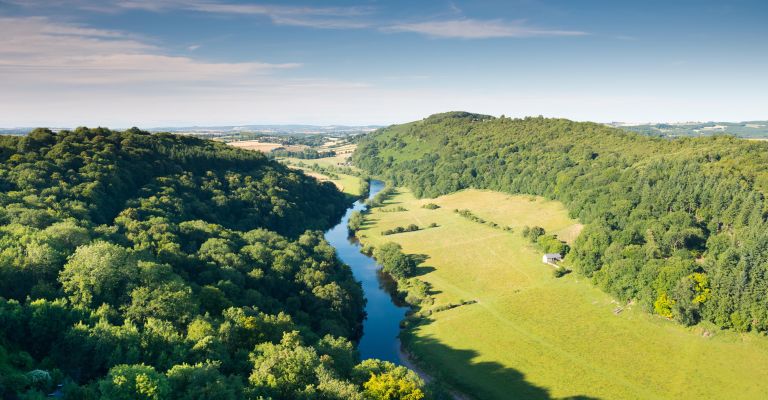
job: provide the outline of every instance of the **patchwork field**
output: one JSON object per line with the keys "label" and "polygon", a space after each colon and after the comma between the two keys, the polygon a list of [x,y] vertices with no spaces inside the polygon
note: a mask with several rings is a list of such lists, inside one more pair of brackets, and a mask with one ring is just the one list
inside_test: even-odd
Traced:
{"label": "patchwork field", "polygon": [[[342,191],[353,196],[359,196],[361,189],[361,179],[356,176],[335,172],[339,179],[333,179],[328,176],[310,169],[309,166],[316,164],[322,167],[331,168],[335,168],[339,167],[346,162],[347,155],[336,155],[338,156],[315,159],[279,158],[278,160],[291,168],[303,170],[307,175],[312,176],[321,181],[329,181],[333,183]],[[345,168],[355,168],[345,166]]]}
{"label": "patchwork field", "polygon": [[[316,159],[303,159],[286,157],[277,159],[292,168],[301,170],[320,181],[329,181],[333,183],[343,192],[355,196],[359,196],[361,187],[360,178],[351,175],[338,173],[339,179],[334,179],[324,174],[320,173],[299,165],[301,163],[308,165],[317,164],[324,167],[338,167],[345,163],[350,154],[355,149],[355,145],[349,144],[339,147],[344,150],[344,154],[337,154],[336,156]],[[310,147],[304,145],[286,146],[276,143],[261,142],[254,140],[230,142],[229,145],[243,149],[268,153],[277,148],[283,147],[290,151],[300,151]]]}
{"label": "patchwork field", "polygon": [[[427,259],[420,267],[421,279],[431,284],[436,301],[433,306],[477,299],[476,303],[432,314],[431,320],[403,334],[404,341],[421,366],[471,396],[482,399],[604,398],[609,399],[762,399],[768,392],[768,338],[752,334],[738,334],[702,326],[686,328],[631,306],[622,308],[610,297],[576,274],[554,279],[551,267],[541,263],[541,254],[519,234],[523,225],[538,225],[566,240],[574,240],[581,228],[559,203],[529,196],[515,196],[489,191],[468,190],[435,199],[416,200],[405,188],[400,190],[384,207],[401,206],[408,210],[403,212],[372,211],[359,235],[365,244],[379,245],[390,240],[400,243],[406,253],[425,255]],[[515,228],[512,233],[474,222],[454,213],[453,209],[468,209],[484,219]],[[381,231],[413,223],[425,227],[434,222],[440,226],[413,232],[382,236]],[[420,208],[427,203],[439,204],[441,208],[434,210]]]}

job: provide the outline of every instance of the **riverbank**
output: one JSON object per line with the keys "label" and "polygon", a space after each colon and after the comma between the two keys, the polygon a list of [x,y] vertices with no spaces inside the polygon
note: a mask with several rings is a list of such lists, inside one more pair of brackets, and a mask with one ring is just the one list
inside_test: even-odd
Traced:
{"label": "riverbank", "polygon": [[[380,268],[376,261],[361,252],[360,243],[349,236],[347,225],[352,212],[359,212],[367,209],[364,201],[358,199],[347,211],[339,223],[325,233],[325,239],[334,247],[339,258],[350,267],[356,280],[360,281],[366,300],[365,311],[367,315],[363,323],[363,334],[358,343],[358,349],[362,359],[374,358],[401,364],[399,357],[400,339],[399,341],[400,323],[404,318],[408,308],[395,304],[389,291],[379,275]],[[371,180],[368,198],[375,197],[384,187],[384,183],[376,180]]]}
{"label": "riverbank", "polygon": [[[444,387],[443,383],[439,382],[439,380],[428,373],[414,360],[412,355],[401,345],[399,353],[402,365],[413,371],[428,385],[436,383]],[[473,400],[473,398],[465,394],[453,389],[443,389],[453,400]]]}

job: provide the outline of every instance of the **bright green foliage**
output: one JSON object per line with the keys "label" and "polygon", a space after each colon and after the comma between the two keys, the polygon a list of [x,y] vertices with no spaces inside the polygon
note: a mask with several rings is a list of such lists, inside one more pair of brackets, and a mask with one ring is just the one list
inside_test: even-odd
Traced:
{"label": "bright green foliage", "polygon": [[71,301],[75,304],[83,306],[98,306],[104,303],[115,306],[125,303],[127,299],[126,294],[138,283],[139,275],[138,263],[129,250],[121,246],[107,242],[99,241],[89,245],[79,247],[64,267],[60,276],[60,280],[63,290],[68,294]]}
{"label": "bright green foliage", "polygon": [[255,367],[248,380],[257,392],[282,398],[295,398],[308,397],[314,392],[317,381],[315,371],[320,365],[320,359],[316,351],[309,347],[302,346],[296,331],[285,334],[279,344],[266,343],[257,347],[253,362]]}
{"label": "bright green foliage", "polygon": [[[648,311],[663,294],[676,303],[675,318],[687,324],[704,319],[726,328],[768,331],[768,247],[768,228],[766,192],[768,188],[768,143],[742,140],[726,136],[673,139],[652,138],[596,124],[541,118],[510,119],[458,112],[434,115],[421,121],[384,128],[360,140],[353,159],[358,166],[399,186],[409,186],[417,197],[432,197],[469,188],[489,189],[511,193],[539,195],[565,203],[571,215],[587,225],[575,243],[569,257],[578,273],[591,278],[603,289],[622,300],[636,299]],[[705,274],[710,290],[706,301],[692,300],[690,284],[681,280],[693,273]],[[699,260],[671,271],[665,265],[683,260]],[[662,301],[667,316],[669,301]]]}
{"label": "bright green foliage", "polygon": [[675,304],[674,300],[668,297],[666,293],[661,293],[657,299],[654,303],[654,311],[658,314],[664,317],[669,318],[673,318],[672,308]]}
{"label": "bright green foliage", "polygon": [[410,381],[398,378],[390,373],[376,375],[372,375],[370,379],[363,384],[365,397],[369,399],[382,400],[422,400],[426,396],[416,384]]}
{"label": "bright green foliage", "polygon": [[143,286],[133,289],[131,293],[131,303],[125,309],[125,316],[135,321],[143,322],[152,317],[174,322],[179,326],[183,326],[190,321],[192,317],[198,313],[198,307],[191,288],[179,281],[163,283],[154,288]]}
{"label": "bright green foliage", "polygon": [[415,273],[416,264],[412,258],[402,252],[402,248],[398,243],[390,242],[382,245],[374,250],[373,255],[376,260],[382,265],[382,269],[396,278],[406,278],[411,276]]}
{"label": "bright green foliage", "polygon": [[693,288],[695,296],[691,301],[696,304],[700,304],[706,302],[710,298],[711,294],[711,289],[710,289],[707,275],[702,273],[693,273],[689,277],[693,283]]}
{"label": "bright green foliage", "polygon": [[402,366],[397,366],[390,362],[375,360],[366,360],[356,366],[353,375],[353,381],[362,382],[366,399],[386,400],[405,399],[411,399],[416,400],[425,398],[425,394],[423,390],[424,383],[415,373]]}
{"label": "bright green foliage", "polygon": [[219,370],[221,364],[217,363],[206,362],[193,365],[186,364],[176,365],[167,372],[168,382],[174,399],[183,400],[236,400],[240,398],[240,394],[242,389],[241,384],[237,379],[229,378],[222,374]]}
{"label": "bright green foliage", "polygon": [[[350,382],[350,372],[359,359],[350,341],[360,335],[364,304],[360,285],[320,233],[340,218],[350,200],[329,183],[322,183],[256,153],[240,150],[216,142],[167,134],[150,134],[134,128],[124,132],[79,128],[73,132],[38,130],[26,137],[0,137],[0,398],[37,398],[64,381],[66,396],[79,399],[242,399],[255,392],[323,394],[327,398],[361,398],[362,382]],[[271,365],[274,355],[290,350],[310,368]],[[295,374],[276,382],[247,379],[285,370]],[[290,332],[301,346],[269,350]],[[51,375],[50,388],[34,378],[29,372],[38,369]],[[305,391],[305,381],[314,385]]]}
{"label": "bright green foliage", "polygon": [[357,211],[354,211],[350,216],[348,223],[348,229],[352,232],[359,230],[362,225],[364,221],[364,218],[361,212]]}
{"label": "bright green foliage", "polygon": [[539,249],[540,249],[545,253],[558,253],[562,255],[566,255],[569,252],[570,248],[567,244],[560,240],[554,235],[541,235],[536,239],[536,243]]}
{"label": "bright green foliage", "polygon": [[119,365],[112,368],[107,376],[99,382],[99,386],[101,393],[101,399],[106,400],[161,400],[169,398],[170,390],[166,377],[156,371],[153,367],[140,364],[138,365]]}

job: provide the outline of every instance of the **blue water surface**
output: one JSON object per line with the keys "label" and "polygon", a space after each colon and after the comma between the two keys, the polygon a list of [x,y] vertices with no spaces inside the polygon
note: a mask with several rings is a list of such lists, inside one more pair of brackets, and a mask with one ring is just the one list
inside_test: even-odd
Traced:
{"label": "blue water surface", "polygon": [[[347,211],[340,223],[325,233],[326,240],[335,248],[339,258],[346,264],[350,266],[355,277],[361,283],[367,303],[365,309],[367,316],[363,324],[363,333],[358,346],[362,359],[375,358],[400,364],[399,350],[400,344],[398,337],[400,329],[399,325],[406,313],[408,307],[396,305],[387,287],[388,278],[380,273],[381,266],[372,258],[360,252],[360,245],[354,237],[349,237],[347,224],[352,212],[365,210],[366,206],[363,201],[357,201]],[[371,180],[369,198],[383,189],[384,183],[378,180]]]}

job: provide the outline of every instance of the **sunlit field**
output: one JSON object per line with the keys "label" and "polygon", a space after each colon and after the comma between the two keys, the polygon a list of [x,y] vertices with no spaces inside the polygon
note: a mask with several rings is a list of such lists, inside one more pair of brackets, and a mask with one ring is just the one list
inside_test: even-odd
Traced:
{"label": "sunlit field", "polygon": [[[364,243],[375,246],[388,241],[400,242],[404,252],[428,256],[420,268],[420,279],[431,283],[436,301],[432,307],[476,299],[476,303],[432,314],[430,320],[403,335],[408,348],[425,368],[467,394],[482,398],[560,398],[574,396],[622,399],[760,399],[768,392],[768,339],[754,334],[738,334],[701,325],[687,328],[645,312],[632,305],[620,304],[575,273],[554,279],[551,266],[541,263],[541,253],[520,235],[523,225],[538,225],[568,241],[574,240],[581,228],[560,203],[530,196],[515,196],[489,191],[468,190],[435,199],[416,200],[406,189],[399,189],[398,194],[368,216],[368,222],[359,233]],[[512,233],[468,220],[455,213],[453,209],[469,209],[480,217],[514,229]],[[440,226],[413,232],[382,236],[380,231],[413,223],[425,227],[434,222]],[[420,207],[428,202],[438,204],[440,209],[430,210]],[[398,206],[408,211],[381,212]]]}
{"label": "sunlit field", "polygon": [[[359,177],[354,176],[337,172],[339,179],[333,179],[324,174],[313,171],[307,167],[316,164],[323,167],[335,168],[342,166],[350,155],[348,154],[339,154],[333,157],[329,157],[314,159],[302,159],[285,157],[277,160],[293,168],[302,170],[307,174],[316,178],[321,181],[329,181],[333,183],[342,191],[353,196],[360,196],[361,182]],[[302,163],[305,164],[305,167],[298,166]],[[354,151],[354,146],[350,148]]]}

